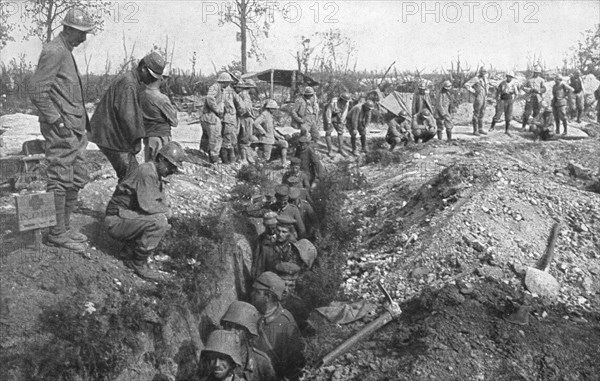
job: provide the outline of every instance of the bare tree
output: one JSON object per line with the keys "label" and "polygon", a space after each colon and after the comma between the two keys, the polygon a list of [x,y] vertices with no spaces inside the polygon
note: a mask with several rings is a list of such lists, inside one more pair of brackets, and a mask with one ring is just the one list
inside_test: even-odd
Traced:
{"label": "bare tree", "polygon": [[9,21],[10,14],[9,9],[10,5],[8,1],[4,0],[0,0],[0,48],[4,48],[9,41],[14,41],[14,39],[11,35],[11,33],[14,29],[15,23]]}
{"label": "bare tree", "polygon": [[[236,1],[226,3],[224,10],[220,12],[221,16],[220,24],[231,23],[236,25],[239,30],[239,39],[241,43],[241,61],[243,74],[247,72],[247,57],[254,57],[259,60],[264,58],[264,53],[260,52],[259,39],[262,35],[267,39],[271,23],[274,21],[273,12],[279,8],[276,2],[257,0],[234,0]],[[248,49],[248,37],[250,41],[250,49]]]}
{"label": "bare tree", "polygon": [[577,45],[572,48],[573,54],[573,61],[576,67],[584,73],[593,73],[598,76],[600,73],[600,24],[596,24],[594,28],[586,30],[582,35],[583,39],[578,41]]}
{"label": "bare tree", "polygon": [[98,30],[103,30],[104,22],[103,17],[110,13],[111,1],[93,0],[27,0],[24,4],[24,16],[33,22],[26,28],[27,34],[24,39],[29,39],[29,37],[36,36],[43,42],[50,42],[53,36],[54,31],[60,27],[60,23],[68,10],[74,7],[81,7],[87,10]]}

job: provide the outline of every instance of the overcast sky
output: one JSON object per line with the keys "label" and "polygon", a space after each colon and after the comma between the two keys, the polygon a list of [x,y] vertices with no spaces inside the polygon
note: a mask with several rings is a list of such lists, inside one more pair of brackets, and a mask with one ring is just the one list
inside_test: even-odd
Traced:
{"label": "overcast sky", "polygon": [[[249,71],[271,68],[295,68],[294,53],[302,36],[308,36],[315,32],[337,29],[356,43],[356,69],[384,70],[395,60],[397,70],[424,69],[429,72],[449,67],[451,60],[460,54],[462,60],[474,67],[481,63],[503,70],[526,68],[528,55],[541,57],[548,70],[562,65],[562,60],[581,37],[581,33],[600,22],[600,0],[559,1],[294,1],[279,1],[279,4],[288,8],[288,20],[276,13],[269,37],[260,43],[268,59],[261,63],[249,59]],[[103,32],[89,36],[88,41],[73,52],[81,70],[84,70],[84,52],[92,53],[91,72],[103,73],[107,53],[114,67],[124,58],[122,38],[124,32],[129,50],[136,41],[135,54],[140,58],[151,49],[154,42],[163,46],[166,36],[176,45],[172,66],[190,70],[192,52],[197,51],[198,67],[206,74],[214,73],[212,60],[218,68],[240,58],[239,44],[236,40],[236,26],[230,25],[220,26],[216,10],[227,2],[191,0],[187,1],[120,1],[107,21]],[[35,39],[24,43],[18,35],[15,42],[9,43],[1,53],[3,63],[23,52],[35,64],[41,50],[41,43]]]}

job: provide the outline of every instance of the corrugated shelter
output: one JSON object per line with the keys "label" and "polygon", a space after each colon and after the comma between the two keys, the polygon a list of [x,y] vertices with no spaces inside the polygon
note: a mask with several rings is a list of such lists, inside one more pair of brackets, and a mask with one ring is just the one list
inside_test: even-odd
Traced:
{"label": "corrugated shelter", "polygon": [[273,97],[274,87],[276,85],[287,87],[292,89],[292,94],[295,94],[298,90],[298,85],[311,86],[318,86],[319,83],[310,77],[297,70],[273,69],[268,69],[263,71],[255,73],[249,73],[242,75],[242,79],[246,79],[250,78],[264,81],[270,83],[270,93]]}

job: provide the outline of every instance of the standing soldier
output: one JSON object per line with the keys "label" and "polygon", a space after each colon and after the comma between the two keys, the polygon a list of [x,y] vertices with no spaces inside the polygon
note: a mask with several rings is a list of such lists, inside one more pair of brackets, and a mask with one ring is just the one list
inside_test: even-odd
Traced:
{"label": "standing soldier", "polygon": [[259,321],[258,326],[259,337],[256,342],[256,347],[269,355],[279,379],[297,380],[305,361],[302,351],[303,347],[297,323],[291,313],[283,308],[280,302],[282,300],[285,289],[285,282],[273,272],[264,272],[254,281],[251,297],[252,303],[263,316]]}
{"label": "standing soldier", "polygon": [[442,140],[444,128],[445,129],[448,141],[452,141],[452,134],[453,124],[451,120],[450,110],[451,104],[451,97],[450,90],[452,89],[452,85],[449,80],[445,80],[442,85],[442,87],[436,99],[436,104],[434,116],[435,116],[437,127],[437,135],[439,140]]}
{"label": "standing soldier", "polygon": [[239,126],[239,134],[238,138],[240,155],[242,164],[248,164],[248,154],[253,135],[253,124],[255,116],[251,97],[250,90],[256,87],[254,81],[250,79],[244,81],[238,98],[239,104],[236,106]]}
{"label": "standing soldier", "polygon": [[526,94],[526,101],[522,121],[522,128],[524,131],[529,121],[529,116],[537,117],[540,111],[541,102],[543,98],[542,94],[546,92],[545,82],[541,76],[541,68],[536,64],[533,69],[533,77],[528,80],[523,88],[523,89]]}
{"label": "standing soldier", "polygon": [[210,163],[220,163],[220,152],[223,140],[222,135],[222,119],[224,115],[224,103],[223,90],[231,84],[232,78],[228,73],[224,72],[217,77],[217,82],[210,86],[204,105],[203,112],[200,120],[202,128],[202,135],[200,144],[200,148],[209,154]]}
{"label": "standing soldier", "polygon": [[224,330],[237,333],[240,338],[240,350],[242,370],[246,381],[274,381],[276,377],[270,358],[266,353],[257,349],[250,341],[258,337],[258,321],[261,316],[257,309],[251,304],[241,301],[233,301],[221,319],[220,323]]}
{"label": "standing soldier", "polygon": [[301,218],[305,227],[306,233],[306,237],[310,240],[314,242],[318,235],[319,229],[319,221],[318,217],[310,203],[303,197],[302,190],[299,188],[291,187],[289,193],[289,200],[290,204],[297,207],[300,213]]}
{"label": "standing soldier", "polygon": [[584,97],[583,84],[581,78],[581,72],[577,69],[573,74],[570,79],[569,85],[573,89],[572,93],[570,97],[571,103],[571,119],[577,118],[577,123],[581,123],[581,116],[584,110],[585,96]]}
{"label": "standing soldier", "polygon": [[304,238],[306,231],[299,209],[294,205],[289,203],[289,187],[286,185],[278,185],[275,191],[275,200],[269,207],[269,209],[275,212],[280,216],[284,215],[291,218],[294,225],[297,238]]}
{"label": "standing soldier", "polygon": [[412,125],[412,134],[414,138],[415,142],[426,142],[430,140],[435,137],[437,128],[435,120],[431,114],[428,109],[423,109],[420,113],[416,114],[413,118]]}
{"label": "standing soldier", "polygon": [[86,40],[86,34],[92,31],[94,27],[88,14],[80,8],[71,8],[62,22],[63,29],[58,36],[45,46],[41,53],[36,71],[30,82],[34,87],[30,96],[32,101],[39,111],[39,120],[41,133],[46,141],[46,149],[45,153],[48,164],[47,172],[48,176],[47,191],[54,192],[57,224],[51,228],[45,242],[49,245],[66,248],[81,253],[86,249],[83,243],[88,237],[70,228],[70,216],[78,200],[78,193],[90,180],[86,169],[84,156],[87,144],[86,130],[89,126],[89,120],[84,105],[84,99],[80,76],[71,50]]}
{"label": "standing soldier", "polygon": [[160,92],[160,88],[162,81],[155,81],[145,87],[140,94],[145,130],[144,147],[145,162],[154,160],[158,151],[166,144],[172,140],[171,133],[171,128],[178,126],[177,111],[167,96]]}
{"label": "standing soldier", "polygon": [[161,148],[154,160],[142,164],[134,170],[129,172],[126,176],[117,186],[107,206],[105,222],[110,237],[124,244],[120,257],[124,260],[125,265],[133,270],[141,278],[154,281],[160,280],[160,275],[147,267],[147,260],[157,247],[165,234],[170,228],[167,219],[170,214],[170,209],[165,190],[165,178],[177,172],[182,165],[185,154],[182,147],[177,142],[170,142]]}
{"label": "standing soldier", "polygon": [[412,108],[412,114],[413,116],[421,112],[424,109],[428,109],[431,113],[433,110],[432,103],[428,92],[427,91],[427,83],[423,80],[419,82],[417,89],[413,95]]}
{"label": "standing soldier", "polygon": [[560,75],[555,75],[555,83],[552,89],[553,98],[552,101],[552,107],[554,115],[556,127],[556,134],[560,134],[560,122],[562,121],[564,129],[563,135],[567,135],[567,120],[566,115],[568,94],[574,90],[573,88],[565,83]]}
{"label": "standing soldier", "polygon": [[479,74],[466,82],[464,86],[470,93],[474,95],[473,106],[473,117],[472,121],[473,127],[473,134],[477,136],[488,133],[483,130],[483,120],[485,113],[487,95],[489,91],[489,83],[487,75],[487,70],[482,66],[479,71]]}
{"label": "standing soldier", "polygon": [[292,126],[301,130],[301,135],[311,137],[313,142],[317,144],[320,137],[318,126],[319,105],[318,104],[314,89],[308,85],[304,90],[303,95],[297,99],[291,112],[292,122]]}
{"label": "standing soldier", "polygon": [[506,75],[506,79],[500,83],[497,89],[496,98],[497,103],[496,106],[496,111],[491,123],[490,131],[494,129],[496,124],[500,119],[503,113],[505,117],[505,135],[511,136],[509,130],[512,117],[512,113],[514,100],[520,91],[518,83],[514,81],[515,75],[513,71],[509,71]]}
{"label": "standing soldier", "polygon": [[91,119],[89,137],[90,141],[96,143],[112,165],[116,172],[119,182],[130,172],[136,169],[138,165],[135,155],[141,151],[142,140],[145,136],[143,113],[140,98],[144,86],[160,80],[166,63],[162,56],[156,52],[152,52],[144,57],[139,63],[137,68],[120,76],[112,82],[99,103]]}
{"label": "standing soldier", "polygon": [[254,129],[259,136],[259,142],[261,143],[263,152],[263,157],[265,161],[270,161],[272,150],[274,145],[281,147],[281,163],[284,168],[287,163],[287,154],[288,144],[284,137],[275,129],[275,122],[273,116],[273,111],[279,109],[279,106],[275,100],[268,100],[263,111],[253,124]]}
{"label": "standing soldier", "polygon": [[241,354],[241,345],[239,336],[234,332],[222,330],[216,330],[210,334],[205,347],[201,352],[200,356],[203,362],[207,365],[209,373],[206,377],[201,378],[202,381],[243,381],[244,377],[238,376],[238,370],[243,366]]}
{"label": "standing soldier", "polygon": [[[222,148],[220,152],[221,158],[223,164],[231,164],[236,162],[235,153],[235,148],[237,145],[237,137],[239,133],[239,127],[237,119],[237,108],[241,103],[238,95],[232,86],[223,87],[223,104],[224,112],[222,122]],[[237,82],[243,86],[242,80]]]}
{"label": "standing soldier", "polygon": [[406,145],[413,140],[409,118],[407,112],[402,109],[397,117],[390,112],[386,112],[385,118],[388,128],[386,136],[386,141],[390,146],[390,151],[393,151],[396,145],[403,142]]}
{"label": "standing soldier", "polygon": [[340,154],[344,157],[348,155],[344,152],[343,145],[344,141],[343,137],[351,96],[349,93],[344,93],[338,98],[333,98],[332,100],[325,108],[323,121],[326,134],[325,138],[328,150],[327,155],[332,157],[332,149],[331,134],[334,128],[336,131],[339,150]]}
{"label": "standing soldier", "polygon": [[305,136],[301,136],[298,141],[298,145],[295,151],[295,157],[300,158],[300,169],[308,174],[311,188],[315,187],[322,177],[323,173],[323,168],[319,158],[312,148],[310,146],[310,137]]}
{"label": "standing soldier", "polygon": [[296,288],[297,282],[300,276],[301,267],[292,262],[281,262],[276,267],[276,274],[285,282],[285,290],[282,298],[281,305],[292,314],[301,331],[305,331],[310,326],[307,322],[310,312],[309,308],[302,298],[296,294]]}
{"label": "standing soldier", "polygon": [[372,111],[375,106],[372,100],[367,100],[366,102],[355,105],[348,113],[346,124],[351,136],[352,155],[357,156],[357,144],[356,140],[357,130],[360,135],[362,152],[367,152],[366,137],[367,127],[371,121]]}

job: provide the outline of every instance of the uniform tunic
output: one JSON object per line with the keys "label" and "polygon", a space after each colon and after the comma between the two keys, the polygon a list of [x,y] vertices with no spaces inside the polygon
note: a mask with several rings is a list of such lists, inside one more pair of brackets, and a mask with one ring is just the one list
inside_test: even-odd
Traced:
{"label": "uniform tunic", "polygon": [[151,87],[146,87],[140,94],[145,130],[146,132],[144,142],[145,160],[149,161],[154,159],[158,151],[163,146],[171,141],[171,128],[178,126],[177,111],[167,96],[160,92],[159,88]]}
{"label": "uniform tunic", "polygon": [[317,124],[318,120],[319,106],[314,95],[307,100],[303,95],[297,98],[291,113],[292,121],[292,126],[301,130],[303,135],[310,135],[313,141],[317,141],[320,136]]}
{"label": "uniform tunic", "polygon": [[347,114],[349,110],[349,102],[342,102],[337,98],[333,98],[331,102],[326,106],[323,119],[324,123],[324,128],[328,137],[330,135],[334,128],[338,134],[338,135],[343,134],[346,121]]}
{"label": "uniform tunic", "polygon": [[224,111],[224,104],[223,91],[220,83],[214,83],[209,89],[204,104],[203,113],[200,119],[202,130],[203,131],[200,144],[200,148],[211,155],[212,158],[217,158],[220,154],[220,150],[223,142],[222,133],[222,122],[221,117],[223,117]]}
{"label": "uniform tunic", "polygon": [[313,151],[311,147],[307,147],[303,150],[297,149],[294,155],[300,159],[300,166],[301,170],[309,174],[310,183],[313,184],[316,179],[320,179],[323,174],[323,168],[319,158],[315,152]]}
{"label": "uniform tunic", "polygon": [[364,108],[362,102],[352,107],[347,116],[346,124],[351,136],[356,138],[357,132],[362,136],[366,136],[366,129],[367,125],[371,122],[371,110]]}
{"label": "uniform tunic", "polygon": [[436,105],[434,113],[434,116],[436,120],[437,128],[440,132],[444,130],[444,127],[447,131],[451,131],[453,128],[453,124],[451,120],[450,109],[451,104],[451,100],[450,93],[446,91],[440,91],[436,99]]}
{"label": "uniform tunic", "polygon": [[489,92],[489,84],[487,78],[479,76],[475,76],[465,83],[465,88],[474,94],[473,107],[473,120],[478,123],[483,120],[485,114],[486,102],[487,95]]}
{"label": "uniform tunic", "polygon": [[427,141],[434,137],[436,132],[436,124],[435,119],[430,115],[425,117],[422,113],[418,113],[414,118],[412,122],[412,133],[415,140],[422,139],[423,141]]}
{"label": "uniform tunic", "polygon": [[542,99],[542,95],[546,92],[545,82],[543,78],[539,77],[530,78],[526,83],[523,89],[527,95],[523,117],[523,123],[527,123],[530,116],[536,117],[539,113]]}

